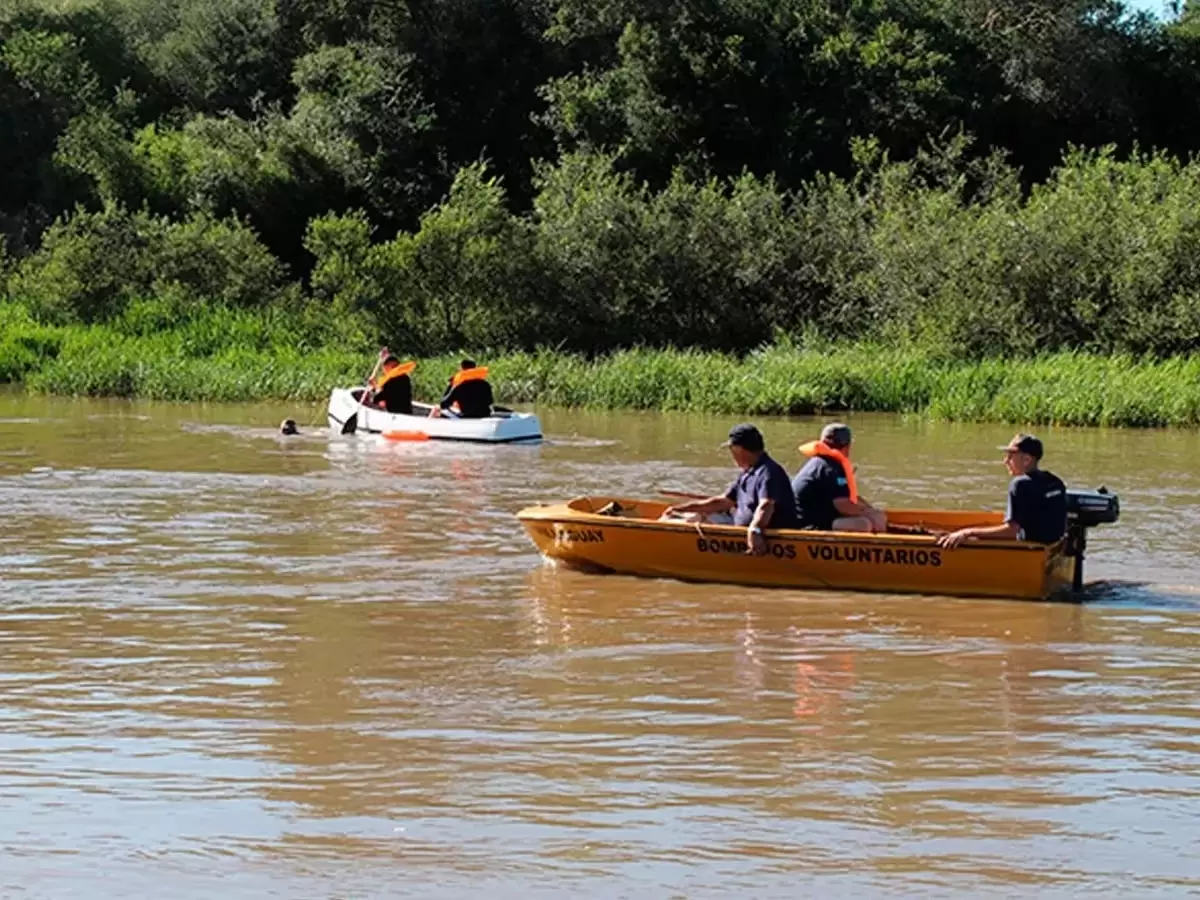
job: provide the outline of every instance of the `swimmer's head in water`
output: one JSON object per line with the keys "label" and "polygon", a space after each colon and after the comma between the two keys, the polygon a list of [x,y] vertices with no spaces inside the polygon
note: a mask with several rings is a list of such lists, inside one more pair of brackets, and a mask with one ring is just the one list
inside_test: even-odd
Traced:
{"label": "swimmer's head in water", "polygon": [[291,419],[285,419],[280,426],[280,433],[284,435],[293,435],[298,434],[298,429],[295,421]]}

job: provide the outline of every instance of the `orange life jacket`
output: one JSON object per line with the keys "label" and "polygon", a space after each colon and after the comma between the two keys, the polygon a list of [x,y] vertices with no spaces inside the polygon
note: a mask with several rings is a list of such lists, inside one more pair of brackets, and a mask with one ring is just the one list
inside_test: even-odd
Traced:
{"label": "orange life jacket", "polygon": [[372,379],[371,384],[376,390],[380,390],[390,379],[403,375],[407,375],[414,371],[417,365],[416,361],[409,361],[398,365],[390,370],[383,372],[378,379]]}
{"label": "orange life jacket", "polygon": [[488,367],[476,367],[471,369],[461,370],[454,375],[451,380],[451,386],[455,387],[464,382],[474,380],[486,380],[488,373]]}
{"label": "orange life jacket", "polygon": [[820,456],[838,462],[842,467],[849,491],[849,500],[854,503],[858,503],[858,494],[853,466],[845,455],[822,441],[813,441],[800,445],[799,449],[801,453],[810,458]]}

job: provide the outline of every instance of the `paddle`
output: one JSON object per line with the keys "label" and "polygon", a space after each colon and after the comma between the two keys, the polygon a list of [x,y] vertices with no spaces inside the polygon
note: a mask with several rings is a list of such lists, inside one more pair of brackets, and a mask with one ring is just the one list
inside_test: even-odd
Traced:
{"label": "paddle", "polygon": [[355,434],[357,427],[357,418],[358,414],[361,410],[371,382],[374,378],[382,362],[388,356],[388,351],[386,347],[382,348],[365,386],[360,394],[358,402],[354,413],[351,414],[343,424],[340,433],[344,435]]}
{"label": "paddle", "polygon": [[693,493],[684,492],[665,489],[658,489],[657,493],[663,496],[667,496],[688,499],[696,499],[700,500],[709,499],[709,495],[704,495]]}
{"label": "paddle", "polygon": [[[927,528],[923,525],[904,525],[888,522],[887,533],[923,536],[935,536],[947,532]],[[657,493],[664,496],[686,499],[695,499],[699,500],[708,499],[706,495],[658,488]]]}

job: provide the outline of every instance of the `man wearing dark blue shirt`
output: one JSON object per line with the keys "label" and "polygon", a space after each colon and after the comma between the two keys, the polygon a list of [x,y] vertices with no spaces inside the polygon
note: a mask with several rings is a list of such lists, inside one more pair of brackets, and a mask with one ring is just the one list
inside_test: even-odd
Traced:
{"label": "man wearing dark blue shirt", "polygon": [[1043,455],[1043,443],[1034,436],[1018,434],[1003,449],[1006,468],[1013,477],[1009,487],[1007,507],[1002,525],[962,529],[939,538],[938,544],[952,548],[971,538],[1020,540],[1043,543],[1055,543],[1064,536],[1067,525],[1066,485],[1053,474],[1037,467]]}
{"label": "man wearing dark blue shirt", "polygon": [[730,430],[728,440],[722,445],[728,447],[735,463],[743,471],[724,494],[702,500],[691,501],[668,508],[663,516],[690,513],[706,514],[731,512],[733,524],[747,528],[747,553],[758,555],[767,552],[763,529],[796,528],[798,523],[791,484],[786,471],[766,453],[764,440],[758,429],[750,424],[740,424]]}
{"label": "man wearing dark blue shirt", "polygon": [[800,451],[809,458],[792,482],[800,529],[812,530],[882,533],[888,531],[887,513],[874,507],[858,494],[854,469],[850,460],[852,436],[850,427],[841,423],[830,423],[822,429],[820,440],[801,445]]}
{"label": "man wearing dark blue shirt", "polygon": [[488,418],[492,413],[494,401],[493,389],[486,379],[487,371],[486,367],[478,367],[473,359],[465,359],[461,361],[460,371],[451,378],[444,394],[438,405],[431,410],[431,416],[439,417],[449,412],[463,418]]}

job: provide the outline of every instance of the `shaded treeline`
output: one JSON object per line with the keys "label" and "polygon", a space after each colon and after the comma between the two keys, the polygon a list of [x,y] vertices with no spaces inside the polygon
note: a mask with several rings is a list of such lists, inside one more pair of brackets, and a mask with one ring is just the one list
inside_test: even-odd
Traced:
{"label": "shaded treeline", "polygon": [[269,309],[306,331],[295,347],[387,343],[413,353],[554,346],[591,354],[640,344],[745,351],[783,334],[906,342],[943,357],[1074,349],[1171,355],[1192,348],[1200,332],[1200,165],[1189,160],[1200,145],[1200,5],[1191,0],[1170,23],[1134,15],[1109,0],[322,0],[8,0],[0,11],[0,217],[4,301],[43,325],[104,324],[126,334],[210,321],[210,308]]}

